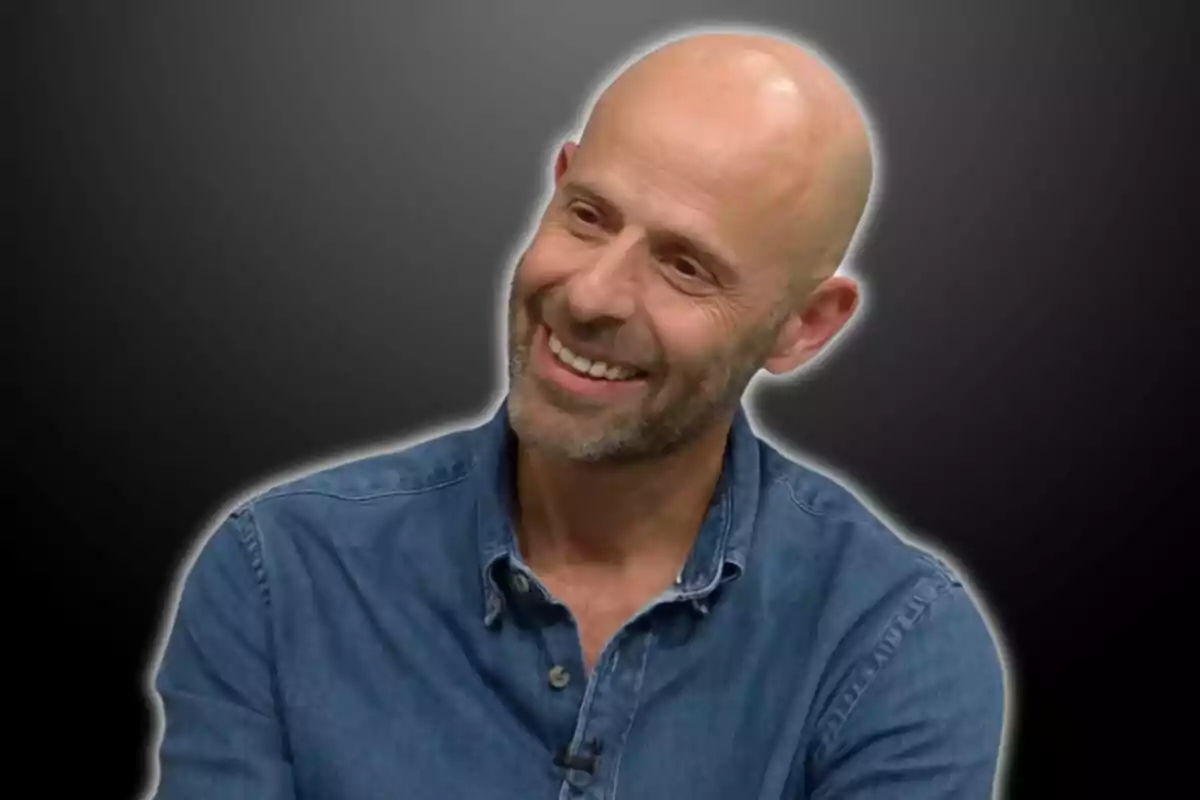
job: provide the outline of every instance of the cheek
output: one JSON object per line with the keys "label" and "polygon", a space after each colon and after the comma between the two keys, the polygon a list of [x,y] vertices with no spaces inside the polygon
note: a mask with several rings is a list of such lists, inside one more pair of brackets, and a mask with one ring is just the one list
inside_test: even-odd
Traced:
{"label": "cheek", "polygon": [[739,334],[739,323],[747,313],[738,304],[718,295],[692,296],[676,292],[663,292],[663,301],[660,305],[663,331],[684,350],[708,352],[728,344]]}
{"label": "cheek", "polygon": [[573,237],[552,228],[544,228],[535,238],[527,250],[517,273],[517,282],[525,295],[534,293],[545,287],[562,282],[569,277],[580,256],[580,244]]}
{"label": "cheek", "polygon": [[694,307],[680,310],[673,314],[660,314],[655,325],[657,335],[672,367],[686,373],[707,371],[715,360],[719,360],[727,350],[734,332],[722,316],[711,311]]}

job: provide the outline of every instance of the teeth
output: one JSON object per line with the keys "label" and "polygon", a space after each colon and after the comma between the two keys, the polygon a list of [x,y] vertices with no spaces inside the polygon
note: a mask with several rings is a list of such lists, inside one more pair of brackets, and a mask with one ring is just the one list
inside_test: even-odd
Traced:
{"label": "teeth", "polygon": [[594,361],[574,354],[553,334],[549,335],[549,347],[559,360],[581,374],[596,378],[601,378],[609,380],[625,380],[636,374],[634,369],[618,365],[610,365],[601,361]]}

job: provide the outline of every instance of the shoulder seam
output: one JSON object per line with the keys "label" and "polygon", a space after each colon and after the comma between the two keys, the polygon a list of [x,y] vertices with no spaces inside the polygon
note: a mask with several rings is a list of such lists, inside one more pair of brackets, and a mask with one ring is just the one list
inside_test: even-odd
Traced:
{"label": "shoulder seam", "polygon": [[857,666],[849,685],[843,690],[818,727],[818,742],[813,761],[821,761],[832,748],[846,723],[880,672],[893,661],[905,638],[927,614],[927,609],[940,599],[949,596],[960,584],[952,574],[940,569],[932,575],[927,575],[921,580],[903,608],[894,616],[873,647],[865,663]]}
{"label": "shoulder seam", "polygon": [[819,510],[798,498],[796,494],[795,487],[787,475],[783,475],[776,478],[776,482],[784,485],[788,492],[789,496],[793,503],[802,511],[813,516],[824,516],[824,512]]}
{"label": "shoulder seam", "polygon": [[473,465],[460,474],[437,483],[408,488],[400,488],[360,495],[350,495],[316,488],[276,489],[264,494],[255,500],[259,503],[284,498],[302,496],[318,496],[351,502],[367,502],[378,499],[395,496],[414,495],[447,487],[467,479],[475,469]]}
{"label": "shoulder seam", "polygon": [[261,534],[253,517],[253,511],[251,506],[245,506],[232,516],[239,538],[248,558],[264,603],[268,608],[272,604],[264,562]]}

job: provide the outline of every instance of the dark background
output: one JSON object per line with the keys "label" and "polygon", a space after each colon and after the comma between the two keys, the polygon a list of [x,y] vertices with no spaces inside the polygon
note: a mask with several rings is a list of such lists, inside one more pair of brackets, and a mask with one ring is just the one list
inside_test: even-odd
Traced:
{"label": "dark background", "polygon": [[32,761],[11,765],[53,790],[79,785],[88,797],[132,797],[143,781],[153,717],[142,687],[178,565],[217,511],[273,476],[481,413],[498,388],[497,307],[505,269],[545,190],[553,148],[599,80],[634,48],[701,22],[750,23],[800,34],[845,69],[872,112],[883,152],[883,201],[856,261],[868,293],[868,313],[829,361],[803,381],[762,386],[751,406],[781,444],[835,470],[914,533],[955,555],[1000,625],[1016,668],[1010,797],[1175,796],[1189,732],[1177,688],[1194,683],[1183,649],[1195,625],[1183,612],[1194,454],[1195,214],[1188,208],[1196,167],[1186,5],[1038,2],[513,2],[278,4],[44,2],[5,6],[15,80],[5,159],[15,257],[4,269],[10,374],[9,459],[22,473],[9,530],[10,656],[45,687],[15,692],[35,713],[16,729]]}

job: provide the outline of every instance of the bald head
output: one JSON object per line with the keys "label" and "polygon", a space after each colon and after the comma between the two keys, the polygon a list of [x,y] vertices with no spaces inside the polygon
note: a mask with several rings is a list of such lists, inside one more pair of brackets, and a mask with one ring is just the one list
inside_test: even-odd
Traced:
{"label": "bald head", "polygon": [[697,35],[673,42],[646,55],[617,77],[599,97],[588,119],[579,147],[585,153],[594,140],[636,129],[642,135],[659,137],[662,150],[687,151],[698,157],[697,170],[722,170],[726,183],[743,182],[745,211],[769,221],[767,234],[776,236],[795,277],[823,279],[833,273],[841,262],[865,210],[873,174],[869,136],[860,108],[840,78],[815,56],[793,43],[761,35],[725,33]]}
{"label": "bald head", "polygon": [[711,436],[718,444],[751,378],[761,369],[788,374],[817,354],[853,313],[859,295],[853,279],[836,274],[866,204],[872,175],[867,129],[851,95],[829,68],[795,45],[755,35],[697,35],[651,52],[623,72],[596,100],[579,143],[565,142],[554,164],[555,188],[533,239],[517,265],[510,300],[510,417],[521,439],[574,459],[598,460],[650,458]]}

